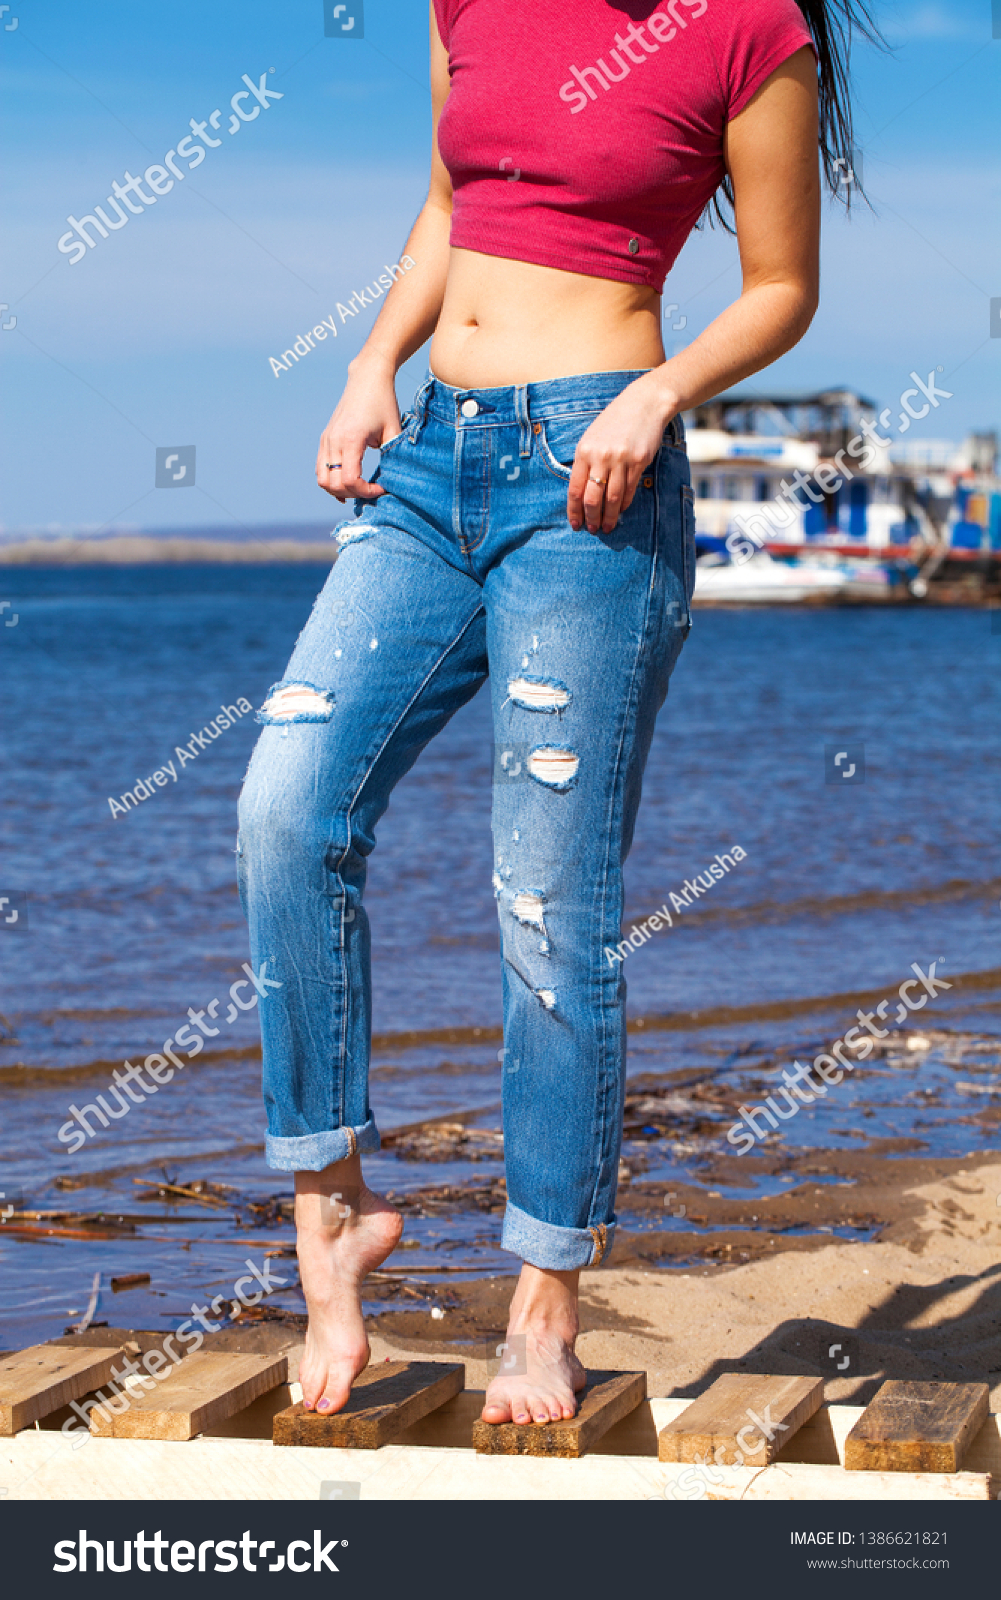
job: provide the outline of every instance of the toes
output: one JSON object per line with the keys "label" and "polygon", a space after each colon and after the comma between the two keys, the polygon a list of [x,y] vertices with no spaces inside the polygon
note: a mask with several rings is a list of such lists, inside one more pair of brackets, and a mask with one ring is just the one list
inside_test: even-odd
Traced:
{"label": "toes", "polygon": [[482,1410],[481,1420],[494,1424],[511,1421],[519,1425],[545,1425],[571,1419],[575,1414],[576,1408],[572,1399],[566,1399],[561,1396],[544,1396],[516,1392],[511,1395],[489,1396]]}
{"label": "toes", "polygon": [[317,1381],[307,1380],[300,1369],[299,1379],[302,1389],[302,1402],[304,1411],[311,1411],[315,1409],[318,1399],[323,1395],[323,1380]]}
{"label": "toes", "polygon": [[531,1404],[534,1421],[538,1424],[547,1424],[551,1422],[557,1422],[562,1419],[563,1407],[561,1400],[554,1396],[535,1397]]}
{"label": "toes", "polygon": [[323,1393],[316,1403],[315,1410],[322,1415],[331,1415],[342,1409],[350,1396],[350,1383],[345,1384],[328,1381]]}

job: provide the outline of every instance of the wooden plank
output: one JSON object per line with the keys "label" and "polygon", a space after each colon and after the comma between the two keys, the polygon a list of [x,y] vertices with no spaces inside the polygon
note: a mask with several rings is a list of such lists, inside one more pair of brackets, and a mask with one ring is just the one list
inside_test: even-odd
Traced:
{"label": "wooden plank", "polygon": [[658,1452],[660,1461],[693,1463],[698,1460],[721,1466],[748,1465],[760,1467],[774,1460],[800,1426],[820,1408],[823,1397],[823,1379],[804,1376],[771,1376],[728,1373],[718,1377],[708,1390],[659,1433]]}
{"label": "wooden plank", "polygon": [[[849,1473],[839,1466],[776,1461],[763,1468],[721,1469],[725,1480],[708,1488],[706,1499],[720,1501],[823,1501],[828,1503],[850,1501],[919,1501],[965,1500],[988,1501],[993,1498],[991,1475],[962,1471],[954,1474],[917,1473],[899,1474],[883,1472]],[[678,1498],[683,1500],[692,1496],[679,1492]]]}
{"label": "wooden plank", "polygon": [[46,1345],[37,1345],[14,1354],[0,1357],[0,1436],[12,1435],[106,1383],[116,1362],[126,1354],[119,1345],[96,1348],[71,1348]]}
{"label": "wooden plank", "polygon": [[[0,1488],[4,1505],[16,1499],[76,1502],[100,1500],[149,1502],[190,1501],[193,1491],[201,1500],[314,1502],[322,1479],[360,1483],[360,1500],[483,1501],[583,1501],[605,1505],[613,1501],[682,1502],[691,1499],[690,1465],[590,1454],[578,1460],[476,1454],[472,1449],[437,1449],[390,1443],[379,1451],[278,1449],[265,1439],[200,1438],[186,1442],[93,1438],[81,1449],[31,1428],[0,1442]],[[715,1498],[828,1502],[893,1502],[898,1512],[904,1501],[988,1500],[991,1480],[986,1473],[927,1474],[847,1473],[838,1467],[776,1462],[765,1468],[720,1469],[724,1481],[709,1488]]]}
{"label": "wooden plank", "polygon": [[613,1425],[643,1402],[646,1396],[646,1372],[588,1371],[586,1388],[578,1395],[578,1411],[574,1418],[554,1423],[521,1425],[513,1423],[489,1424],[477,1418],[472,1429],[473,1445],[479,1455],[520,1455],[574,1459],[583,1456]]}
{"label": "wooden plank", "polygon": [[186,1357],[148,1390],[135,1378],[126,1380],[125,1389],[130,1404],[117,1415],[98,1406],[90,1412],[90,1432],[106,1437],[154,1440],[188,1440],[249,1405],[252,1401],[287,1380],[287,1355],[268,1356],[199,1352]]}
{"label": "wooden plank", "polygon": [[989,1385],[980,1383],[921,1382],[906,1380],[886,1380],[848,1435],[845,1446],[845,1468],[850,1471],[930,1472],[951,1473],[959,1471],[970,1443],[986,1422],[989,1411]]}
{"label": "wooden plank", "polygon": [[274,1416],[273,1443],[279,1446],[343,1447],[372,1450],[381,1448],[394,1437],[463,1390],[465,1381],[464,1363],[403,1361],[366,1368],[356,1379],[346,1406],[334,1415],[305,1411],[301,1401]]}

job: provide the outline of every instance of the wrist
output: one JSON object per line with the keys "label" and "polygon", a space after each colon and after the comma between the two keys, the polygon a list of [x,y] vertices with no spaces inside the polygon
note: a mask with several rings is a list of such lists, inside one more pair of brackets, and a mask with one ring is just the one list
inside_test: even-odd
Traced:
{"label": "wrist", "polygon": [[660,419],[663,426],[686,408],[686,401],[680,386],[676,380],[676,374],[671,371],[672,362],[668,361],[659,367],[652,369],[639,381],[648,388],[652,403],[660,414]]}
{"label": "wrist", "polygon": [[401,363],[387,351],[367,345],[348,363],[348,373],[353,376],[380,371],[387,373],[390,378],[394,379]]}

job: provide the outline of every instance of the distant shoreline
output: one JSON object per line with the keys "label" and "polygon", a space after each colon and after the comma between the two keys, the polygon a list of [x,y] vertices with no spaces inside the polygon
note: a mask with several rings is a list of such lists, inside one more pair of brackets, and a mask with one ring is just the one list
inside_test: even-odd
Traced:
{"label": "distant shoreline", "polygon": [[34,539],[0,546],[0,566],[43,567],[202,563],[224,564],[309,562],[332,565],[337,553],[337,546],[333,538],[328,543],[285,539],[236,541],[197,538],[125,536],[99,539]]}

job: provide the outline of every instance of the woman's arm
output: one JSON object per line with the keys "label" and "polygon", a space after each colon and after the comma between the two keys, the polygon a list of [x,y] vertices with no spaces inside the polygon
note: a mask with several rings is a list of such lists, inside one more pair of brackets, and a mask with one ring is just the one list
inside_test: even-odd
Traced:
{"label": "woman's arm", "polygon": [[[441,42],[432,5],[430,13],[430,50],[433,127],[431,177],[428,197],[407,240],[405,251],[417,265],[394,284],[387,294],[372,331],[358,355],[349,364],[347,386],[320,440],[316,469],[317,483],[342,503],[347,496],[373,500],[386,492],[380,486],[369,484],[360,473],[365,447],[378,447],[400,430],[400,419],[393,381],[400,366],[433,335],[443,303],[448,265],[452,194],[450,180],[437,150],[437,125],[450,85],[447,53]],[[337,470],[328,469],[327,463],[341,463]]]}
{"label": "woman's arm", "polygon": [[[741,296],[683,351],[626,388],[585,433],[578,446],[568,494],[568,516],[572,526],[610,532],[632,500],[642,472],[659,449],[666,421],[773,362],[804,336],[818,304],[820,184],[817,150],[817,74],[813,51],[803,47],[778,68],[725,131],[725,158],[734,188],[736,225],[743,280]],[[590,477],[607,480],[602,514],[602,491]]]}

